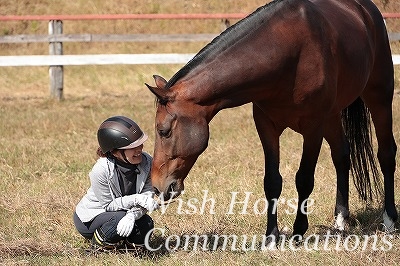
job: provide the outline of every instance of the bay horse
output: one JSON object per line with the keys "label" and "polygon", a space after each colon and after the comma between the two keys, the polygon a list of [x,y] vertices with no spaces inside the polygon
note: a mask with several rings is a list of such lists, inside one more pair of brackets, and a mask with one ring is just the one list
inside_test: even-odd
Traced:
{"label": "bay horse", "polygon": [[264,151],[265,163],[264,190],[268,203],[266,236],[278,238],[277,214],[272,203],[277,201],[282,191],[282,177],[279,171],[279,139],[284,129],[289,128],[301,134],[303,139],[303,152],[295,180],[299,203],[293,228],[293,236],[303,236],[308,229],[307,206],[299,207],[308,199],[313,189],[316,164],[324,137],[328,143],[337,177],[336,203],[335,207],[336,227],[342,231],[349,214],[349,175],[351,170],[354,182],[361,199],[367,201],[378,195],[382,196],[371,140],[370,117],[374,123],[378,147],[377,157],[383,175],[384,187],[383,222],[389,231],[394,231],[394,224],[398,217],[394,196],[394,181],[396,146],[392,126],[392,104],[394,89],[394,74],[392,58],[385,24],[381,13],[371,0],[276,0],[261,7],[223,32],[202,49],[168,81],[158,75],[154,75],[155,86],[146,85],[157,98],[157,107],[155,121],[155,143],[151,176],[153,185],[157,193],[162,193],[165,200],[179,195],[184,188],[184,180],[200,154],[207,148],[209,137],[209,123],[218,112],[224,109],[252,103],[254,121]]}

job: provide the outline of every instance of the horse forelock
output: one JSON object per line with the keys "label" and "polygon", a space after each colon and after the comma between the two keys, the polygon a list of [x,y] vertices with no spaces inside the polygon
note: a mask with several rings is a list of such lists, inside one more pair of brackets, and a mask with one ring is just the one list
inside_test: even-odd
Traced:
{"label": "horse forelock", "polygon": [[194,57],[171,78],[166,84],[165,88],[168,89],[174,85],[179,79],[183,77],[202,63],[205,59],[216,56],[217,54],[226,49],[241,39],[246,35],[250,34],[256,29],[258,25],[262,23],[268,15],[273,13],[273,11],[277,9],[278,3],[292,0],[276,0],[258,8],[252,13],[246,17],[236,23],[227,29],[214,39],[197,53]]}
{"label": "horse forelock", "polygon": [[161,105],[165,106],[167,103],[167,101],[163,99],[161,99],[157,97],[155,99],[155,104],[157,108],[160,104]]}

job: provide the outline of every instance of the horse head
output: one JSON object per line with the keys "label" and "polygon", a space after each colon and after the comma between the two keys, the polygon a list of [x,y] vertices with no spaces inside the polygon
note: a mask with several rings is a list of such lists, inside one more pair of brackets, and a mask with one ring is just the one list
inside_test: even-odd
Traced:
{"label": "horse head", "polygon": [[200,154],[206,149],[208,143],[209,133],[209,129],[208,122],[202,114],[201,106],[188,101],[185,93],[182,93],[182,84],[178,84],[166,89],[167,82],[164,78],[154,75],[156,87],[145,84],[157,98],[157,108],[155,120],[155,143],[151,175],[152,183],[156,193],[165,201],[178,196],[184,190],[184,180]]}

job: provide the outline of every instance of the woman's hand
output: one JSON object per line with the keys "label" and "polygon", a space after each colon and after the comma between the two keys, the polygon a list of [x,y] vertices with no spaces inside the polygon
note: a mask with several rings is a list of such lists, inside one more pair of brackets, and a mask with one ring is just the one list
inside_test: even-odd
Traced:
{"label": "woman's hand", "polygon": [[133,229],[135,222],[135,217],[133,213],[129,212],[127,212],[125,216],[120,220],[117,226],[117,233],[122,237],[128,237],[131,233]]}
{"label": "woman's hand", "polygon": [[159,205],[156,200],[149,196],[141,194],[136,194],[136,201],[138,205],[146,209],[150,212],[151,212],[158,209],[159,207]]}

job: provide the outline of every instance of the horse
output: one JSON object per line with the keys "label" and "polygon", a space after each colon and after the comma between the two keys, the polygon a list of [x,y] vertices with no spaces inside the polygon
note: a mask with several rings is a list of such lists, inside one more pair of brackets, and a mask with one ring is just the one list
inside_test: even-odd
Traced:
{"label": "horse", "polygon": [[[394,88],[394,70],[386,27],[381,13],[371,0],[275,0],[259,8],[224,31],[204,47],[168,81],[161,76],[153,75],[155,86],[144,83],[156,97],[155,141],[151,177],[154,190],[166,200],[176,197],[184,190],[184,180],[200,155],[208,146],[210,121],[221,110],[251,103],[254,122],[263,148],[265,163],[264,186],[265,196],[268,203],[266,236],[277,240],[280,234],[277,223],[277,213],[272,202],[277,202],[282,190],[282,177],[279,171],[280,154],[279,137],[287,127],[302,135],[302,156],[295,177],[295,184],[298,194],[298,208],[293,226],[293,235],[303,237],[308,228],[307,201],[314,187],[314,174],[323,139],[329,144],[331,155],[337,178],[335,210],[335,228],[343,231],[348,224],[349,213],[349,177],[351,173],[360,198],[366,202],[376,197],[384,197],[383,222],[388,231],[393,232],[398,216],[395,204],[394,189],[395,158],[397,148],[393,134],[392,107]],[[371,138],[371,117],[374,126],[378,146],[377,157],[383,176],[383,189],[377,168]]]}

